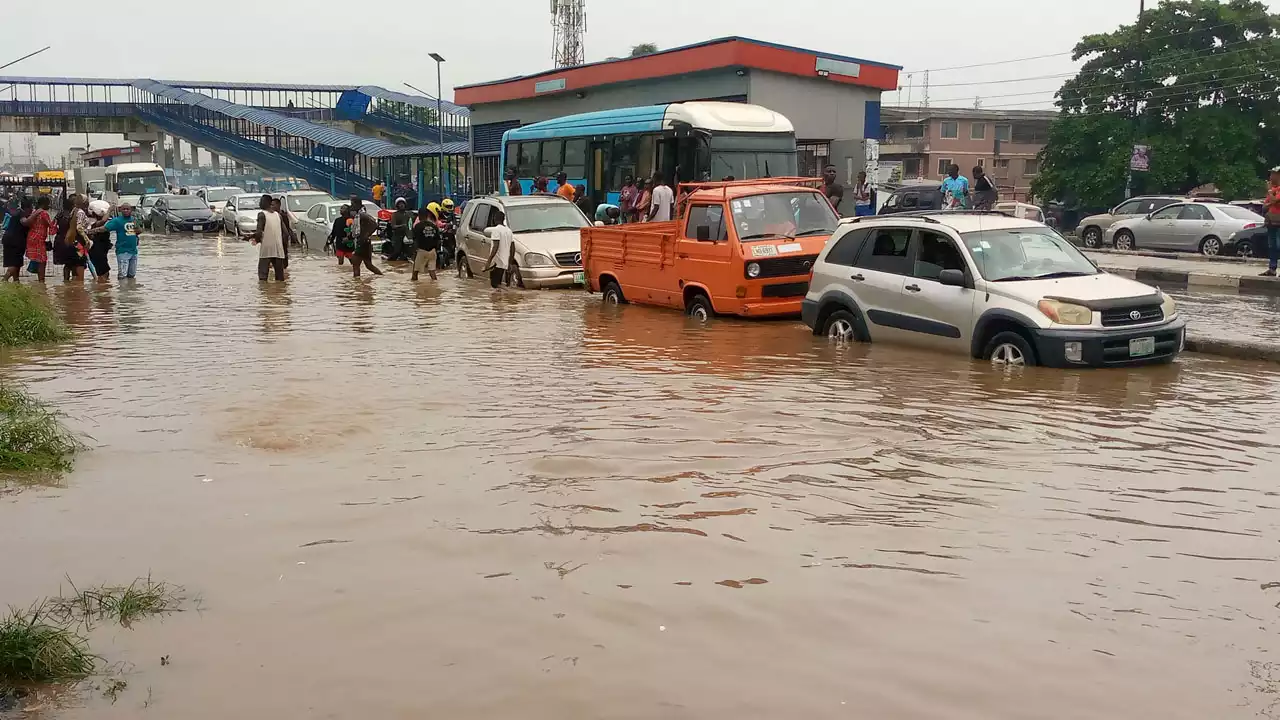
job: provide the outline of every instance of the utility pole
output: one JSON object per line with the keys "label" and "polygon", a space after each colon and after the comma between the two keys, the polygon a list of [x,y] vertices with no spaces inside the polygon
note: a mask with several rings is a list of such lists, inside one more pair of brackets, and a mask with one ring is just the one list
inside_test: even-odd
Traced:
{"label": "utility pole", "polygon": [[[1132,145],[1136,145],[1139,138],[1140,122],[1138,111],[1138,93],[1143,57],[1142,38],[1143,34],[1145,7],[1145,0],[1139,0],[1139,11],[1137,24],[1138,36],[1138,54],[1132,92],[1133,96],[1132,112],[1133,124],[1133,137],[1134,141],[1129,149],[1131,159],[1133,153]],[[1127,171],[1124,198],[1129,199],[1133,193],[1133,182],[1134,178],[1131,160]]]}
{"label": "utility pole", "polygon": [[929,72],[927,69],[924,73],[923,82],[923,94],[922,107],[926,108],[929,107],[929,101],[930,77]]}

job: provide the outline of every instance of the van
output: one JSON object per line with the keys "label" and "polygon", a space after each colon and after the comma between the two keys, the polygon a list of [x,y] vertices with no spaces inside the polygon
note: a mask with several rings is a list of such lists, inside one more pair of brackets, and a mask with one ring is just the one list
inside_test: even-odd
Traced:
{"label": "van", "polygon": [[589,292],[601,292],[606,303],[630,302],[680,309],[694,319],[704,322],[717,313],[749,317],[799,315],[813,264],[839,220],[826,197],[815,188],[822,180],[806,178],[766,178],[757,180],[680,184],[677,220],[582,229],[583,268]]}

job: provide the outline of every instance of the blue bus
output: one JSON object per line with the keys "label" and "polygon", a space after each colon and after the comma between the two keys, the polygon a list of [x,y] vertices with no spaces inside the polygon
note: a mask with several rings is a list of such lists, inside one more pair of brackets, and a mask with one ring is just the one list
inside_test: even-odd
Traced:
{"label": "blue bus", "polygon": [[[563,170],[570,185],[585,185],[592,202],[617,204],[624,177],[649,178],[658,170],[673,187],[679,182],[719,180],[731,175],[737,180],[797,175],[797,155],[794,129],[787,117],[761,106],[740,103],[707,101],[679,103],[609,110],[568,116],[516,128],[504,133],[499,176],[505,179],[507,167],[513,168],[525,194],[531,193],[534,180],[541,175],[550,179],[549,191],[556,192],[555,176]],[[500,192],[507,192],[504,181]]]}

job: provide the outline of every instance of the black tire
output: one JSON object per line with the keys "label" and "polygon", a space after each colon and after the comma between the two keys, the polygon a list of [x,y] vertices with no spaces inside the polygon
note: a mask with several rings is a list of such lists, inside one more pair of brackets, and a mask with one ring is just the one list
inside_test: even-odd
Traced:
{"label": "black tire", "polygon": [[826,318],[821,327],[820,334],[825,336],[831,341],[841,342],[862,341],[862,335],[860,331],[858,319],[851,311],[841,309],[832,313]]}
{"label": "black tire", "polygon": [[617,305],[626,304],[627,301],[619,284],[613,280],[607,281],[602,289],[602,297],[605,304]]}
{"label": "black tire", "polygon": [[990,361],[993,365],[1010,366],[1035,366],[1037,362],[1034,350],[1024,336],[1019,333],[1011,331],[997,333],[986,345],[983,352],[983,359]]}
{"label": "black tire", "polygon": [[1095,226],[1091,226],[1084,229],[1081,235],[1082,244],[1087,248],[1094,249],[1101,246],[1103,237],[1101,229]]}
{"label": "black tire", "polygon": [[1208,257],[1218,256],[1223,254],[1223,243],[1215,236],[1209,236],[1201,240],[1199,247],[1199,251],[1201,255]]}
{"label": "black tire", "polygon": [[1258,247],[1256,248],[1253,240],[1251,238],[1238,241],[1235,248],[1235,253],[1237,257],[1250,258],[1257,257],[1260,255]]}
{"label": "black tire", "polygon": [[691,297],[686,306],[686,315],[691,318],[700,322],[705,323],[709,321],[714,315],[714,310],[709,300],[705,294],[699,292]]}
{"label": "black tire", "polygon": [[1116,232],[1113,243],[1116,250],[1133,250],[1137,249],[1136,239],[1134,235],[1130,230],[1123,229]]}

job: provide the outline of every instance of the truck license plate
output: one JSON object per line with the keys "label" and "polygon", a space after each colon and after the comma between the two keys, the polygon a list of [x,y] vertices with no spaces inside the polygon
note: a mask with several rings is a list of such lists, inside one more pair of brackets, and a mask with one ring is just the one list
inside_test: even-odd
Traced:
{"label": "truck license plate", "polygon": [[194,225],[193,227],[193,231],[198,232],[202,231],[204,226],[200,225]]}
{"label": "truck license plate", "polygon": [[573,279],[575,284],[585,284],[585,272],[579,272],[574,274]]}
{"label": "truck license plate", "polygon": [[1131,339],[1129,343],[1129,351],[1130,357],[1139,357],[1151,355],[1155,352],[1155,337],[1144,337],[1140,338]]}

